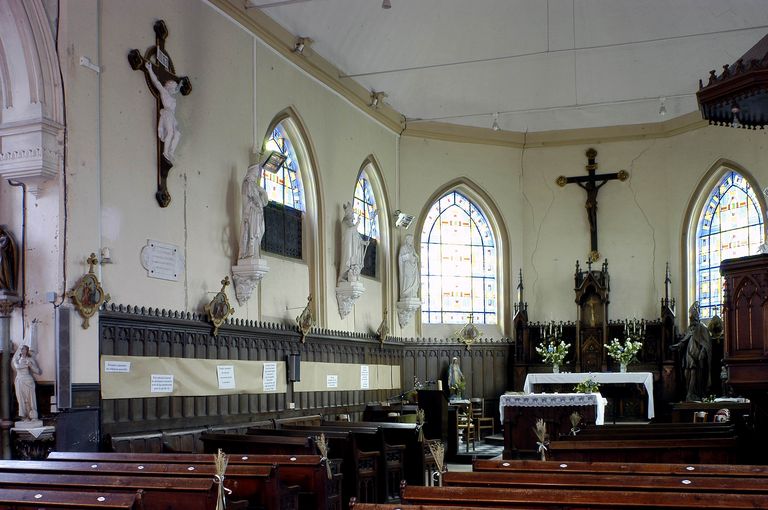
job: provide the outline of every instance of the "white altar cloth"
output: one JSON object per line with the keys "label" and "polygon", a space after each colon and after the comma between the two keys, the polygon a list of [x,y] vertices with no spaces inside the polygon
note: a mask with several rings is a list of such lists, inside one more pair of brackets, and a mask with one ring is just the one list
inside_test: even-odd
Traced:
{"label": "white altar cloth", "polygon": [[534,385],[541,384],[578,384],[590,378],[600,384],[624,384],[628,383],[643,384],[648,395],[647,412],[648,419],[654,418],[655,414],[653,392],[653,375],[649,372],[603,372],[599,373],[529,373],[526,378],[523,389],[525,393],[530,394]]}
{"label": "white altar cloth", "polygon": [[508,406],[527,407],[559,407],[582,406],[596,406],[596,425],[604,425],[604,409],[607,402],[600,393],[593,393],[589,394],[581,393],[536,393],[534,394],[509,394],[501,395],[499,408],[501,421],[503,424],[504,416],[504,407]]}

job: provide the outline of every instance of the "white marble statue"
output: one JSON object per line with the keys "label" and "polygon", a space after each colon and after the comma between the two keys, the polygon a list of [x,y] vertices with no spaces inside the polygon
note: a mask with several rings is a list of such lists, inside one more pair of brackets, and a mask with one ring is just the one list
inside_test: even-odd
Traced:
{"label": "white marble statue", "polygon": [[175,151],[181,136],[175,114],[176,104],[176,100],[175,96],[179,90],[179,86],[177,82],[173,80],[169,80],[162,84],[154,72],[152,66],[151,62],[147,61],[145,65],[151,80],[159,95],[163,108],[161,109],[158,124],[158,136],[163,143],[163,155],[169,162],[173,161]]}
{"label": "white marble statue", "polygon": [[359,280],[359,276],[363,267],[365,254],[369,241],[364,240],[357,230],[357,223],[355,220],[352,204],[348,202],[343,205],[345,213],[341,223],[341,255],[338,282],[355,282]]}
{"label": "white marble statue", "polygon": [[418,298],[418,294],[420,286],[420,277],[419,258],[415,250],[413,243],[413,235],[409,234],[405,238],[404,243],[400,248],[398,260],[399,268],[400,300],[412,298]]}
{"label": "white marble statue", "polygon": [[260,184],[263,168],[259,165],[250,165],[242,184],[241,193],[242,204],[241,233],[239,252],[239,259],[258,259],[260,254],[260,244],[265,231],[264,208],[268,203],[269,199],[266,191]]}
{"label": "white marble statue", "polygon": [[20,417],[25,421],[30,421],[37,420],[38,416],[35,392],[35,380],[32,374],[41,375],[41,370],[31,353],[27,345],[21,345],[12,358],[12,367],[16,370],[15,388],[18,404]]}

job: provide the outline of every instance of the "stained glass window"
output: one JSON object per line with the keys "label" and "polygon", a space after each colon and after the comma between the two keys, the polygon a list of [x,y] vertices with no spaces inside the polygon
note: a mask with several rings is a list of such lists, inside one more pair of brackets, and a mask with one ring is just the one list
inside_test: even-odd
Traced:
{"label": "stained glass window", "polygon": [[374,239],[378,239],[379,235],[378,212],[374,193],[365,171],[361,171],[355,188],[353,208],[356,218],[359,218],[358,227],[359,233]]}
{"label": "stained glass window", "polygon": [[365,255],[364,264],[361,274],[372,277],[376,277],[376,269],[377,247],[379,236],[379,232],[378,211],[373,189],[367,176],[364,170],[359,175],[355,190],[353,207],[356,218],[358,218],[358,232],[363,235],[366,239],[371,239]]}
{"label": "stained glass window", "polygon": [[287,134],[283,125],[279,124],[272,132],[265,145],[266,152],[277,151],[286,156],[285,162],[276,173],[264,172],[262,176],[261,185],[266,189],[270,202],[264,209],[265,225],[265,233],[260,246],[267,252],[293,258],[302,259],[303,230],[302,221],[305,209],[303,192],[300,178],[299,165],[293,145]]}
{"label": "stained glass window", "polygon": [[421,238],[422,321],[426,323],[445,323],[458,324],[468,322],[471,313],[474,323],[497,324],[497,276],[495,240],[490,226],[484,214],[477,205],[460,192],[452,190],[434,203],[426,217]]}
{"label": "stained glass window", "polygon": [[278,125],[273,131],[265,145],[266,152],[277,151],[286,156],[286,161],[276,173],[264,172],[261,183],[266,190],[270,200],[301,211],[305,211],[301,182],[299,176],[299,166],[293,146],[282,125]]}
{"label": "stained glass window", "polygon": [[703,209],[697,228],[696,287],[696,298],[700,303],[702,319],[722,314],[720,308],[722,301],[722,280],[719,269],[722,260],[755,254],[759,245],[763,243],[763,215],[753,189],[745,178],[736,172],[729,171],[712,191]]}

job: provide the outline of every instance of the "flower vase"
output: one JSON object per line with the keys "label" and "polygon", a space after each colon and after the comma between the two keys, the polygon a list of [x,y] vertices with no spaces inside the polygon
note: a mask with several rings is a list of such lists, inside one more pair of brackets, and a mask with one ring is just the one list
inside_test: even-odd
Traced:
{"label": "flower vase", "polygon": [[554,364],[552,368],[554,374],[555,373],[559,373],[560,371],[560,366],[558,364]]}
{"label": "flower vase", "polygon": [[627,371],[627,364],[625,363],[621,363],[620,366],[620,372],[622,373],[626,373]]}

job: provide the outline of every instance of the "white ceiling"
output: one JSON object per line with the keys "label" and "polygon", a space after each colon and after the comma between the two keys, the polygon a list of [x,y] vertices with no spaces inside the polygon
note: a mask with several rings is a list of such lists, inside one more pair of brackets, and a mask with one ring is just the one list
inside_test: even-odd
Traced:
{"label": "white ceiling", "polygon": [[[312,49],[368,89],[387,92],[387,103],[411,120],[429,120],[489,128],[497,111],[501,129],[513,131],[539,131],[656,122],[697,110],[695,95],[699,79],[706,79],[710,70],[735,61],[768,32],[768,0],[391,0],[392,9],[381,9],[382,0],[291,0],[262,10],[294,35],[312,38]],[[659,116],[660,97],[666,97],[667,116]],[[273,4],[276,0],[255,0],[254,4]]]}

